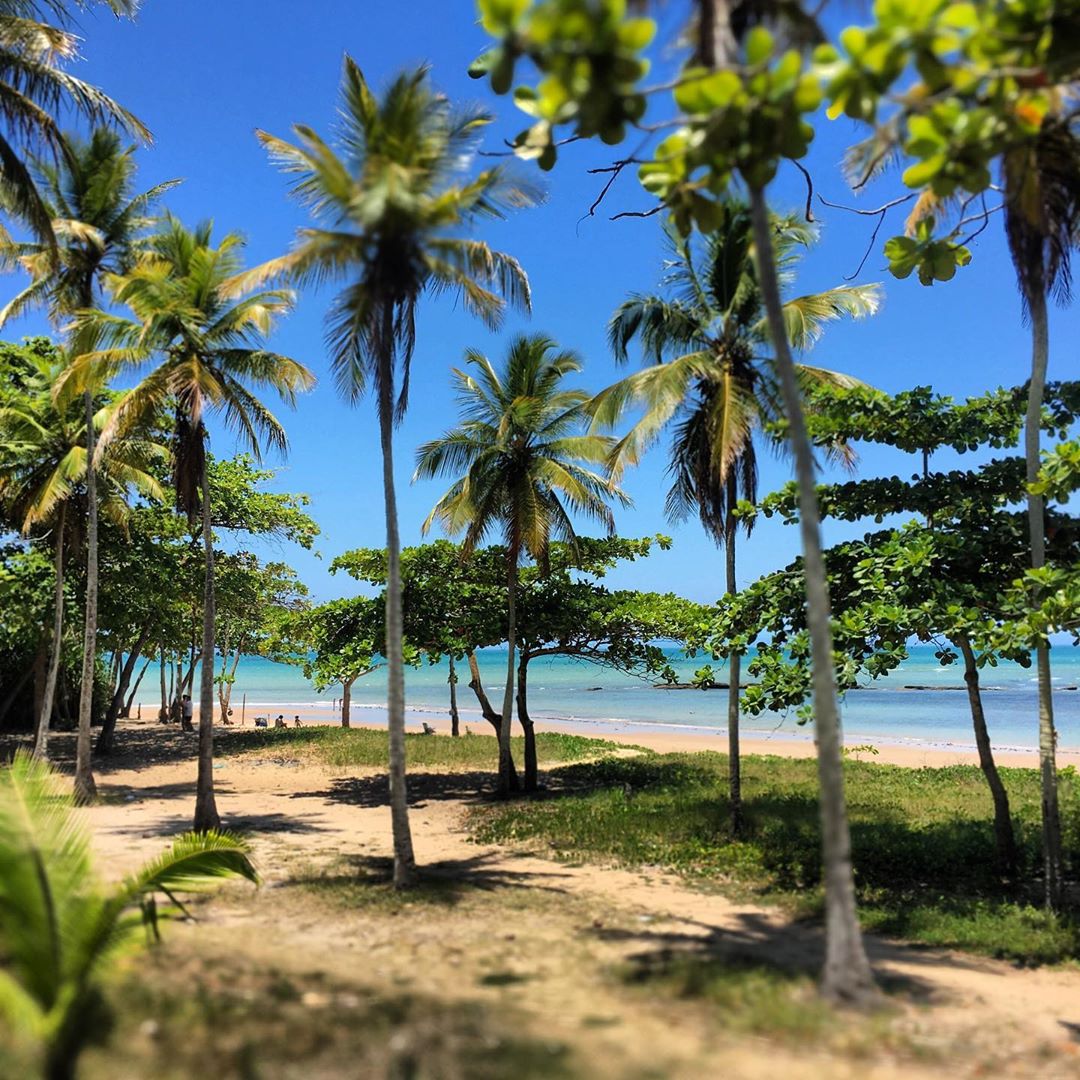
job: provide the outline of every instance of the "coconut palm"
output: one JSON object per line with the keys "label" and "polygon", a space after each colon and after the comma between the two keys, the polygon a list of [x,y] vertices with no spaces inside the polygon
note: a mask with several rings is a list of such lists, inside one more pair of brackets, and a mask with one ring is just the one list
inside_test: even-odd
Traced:
{"label": "coconut palm", "polygon": [[29,1043],[42,1080],[72,1080],[81,1050],[100,1032],[109,1012],[98,982],[110,960],[122,949],[138,942],[142,926],[157,934],[156,893],[173,899],[176,893],[200,889],[216,878],[237,877],[258,882],[245,841],[223,833],[181,836],[162,854],[109,890],[102,889],[94,873],[88,832],[74,814],[72,802],[57,793],[57,778],[45,764],[20,751],[10,765],[0,768],[0,950],[5,960],[0,972],[0,1007],[19,1043]]}
{"label": "coconut palm", "polygon": [[[1048,296],[1055,294],[1061,302],[1069,301],[1072,249],[1080,235],[1080,140],[1057,108],[1046,117],[1033,141],[1017,146],[1002,157],[1002,171],[1006,237],[1031,335],[1032,355],[1025,434],[1027,483],[1035,483],[1041,463],[1040,441],[1043,403],[1049,356]],[[1047,907],[1058,908],[1062,899],[1062,844],[1056,762],[1056,741],[1049,646],[1045,640],[1036,644],[1045,896]],[[1032,569],[1041,570],[1046,560],[1045,497],[1029,492],[1028,509]],[[1038,603],[1038,591],[1033,589],[1033,603]]]}
{"label": "coconut palm", "polygon": [[[27,151],[62,162],[67,150],[56,115],[64,108],[92,124],[113,123],[147,141],[150,135],[141,122],[96,87],[70,75],[63,66],[78,60],[80,39],[67,29],[76,11],[91,8],[97,0],[0,0],[0,65],[5,73],[0,85],[0,207],[24,221],[44,243],[53,244],[53,215],[34,182],[33,170],[24,159]],[[116,15],[134,15],[137,0],[103,0]]]}
{"label": "coconut palm", "polygon": [[131,317],[89,311],[78,323],[102,345],[75,362],[77,376],[110,374],[122,369],[151,367],[143,379],[123,398],[102,435],[107,439],[171,411],[173,421],[172,476],[178,505],[194,528],[200,514],[205,566],[204,616],[200,696],[198,780],[194,827],[200,831],[219,827],[213,787],[214,635],[215,600],[212,513],[206,455],[208,413],[218,412],[258,459],[266,445],[284,453],[288,445],[283,427],[254,394],[253,387],[273,390],[287,405],[315,382],[303,364],[262,347],[275,319],[290,309],[294,298],[289,290],[247,292],[225,287],[241,272],[241,236],[228,233],[216,247],[212,242],[212,224],[206,223],[191,231],[167,214],[159,231],[147,238],[138,263],[129,273],[109,279],[113,300],[130,308]]}
{"label": "coconut palm", "polygon": [[[73,503],[82,508],[89,484],[85,411],[80,403],[55,394],[57,383],[68,366],[67,356],[52,346],[41,349],[25,349],[22,356],[32,367],[20,389],[0,402],[0,504],[25,535],[39,534],[42,529],[51,529],[55,572],[54,622],[51,651],[34,744],[34,755],[46,758],[49,726],[62,651],[65,556],[79,515],[68,512]],[[164,497],[153,471],[166,455],[165,448],[135,432],[105,445],[98,466],[102,483],[101,509],[106,518],[123,525],[127,510],[126,495],[132,487],[152,498]],[[101,429],[116,404],[116,395],[94,402],[93,424]]]}
{"label": "coconut palm", "polygon": [[[629,502],[604,473],[588,466],[603,466],[614,450],[614,439],[586,433],[588,393],[564,388],[564,378],[581,370],[578,358],[541,334],[513,339],[500,372],[482,353],[470,349],[465,358],[478,371],[476,376],[454,368],[462,424],[418,449],[416,479],[450,475],[457,477],[423,524],[426,532],[436,519],[450,536],[463,535],[463,555],[468,556],[491,531],[501,531],[506,548],[508,666],[499,739],[500,750],[499,791],[505,794],[510,790],[512,768],[510,749],[516,646],[516,596],[519,561],[526,553],[544,568],[552,535],[573,544],[577,541],[571,517],[575,513],[601,522],[610,532],[615,527],[608,500]],[[534,768],[527,785],[536,786]]]}
{"label": "coconut palm", "polygon": [[[87,140],[65,135],[60,142],[62,154],[56,162],[38,158],[35,163],[40,198],[53,226],[49,242],[4,244],[0,255],[23,266],[32,282],[0,312],[0,325],[35,306],[47,306],[54,323],[63,324],[77,312],[99,305],[104,277],[125,272],[132,265],[138,241],[150,222],[149,214],[156,200],[179,181],[164,182],[143,193],[134,193],[136,169],[133,146],[125,147],[117,133],[98,127]],[[83,666],[80,690],[75,785],[77,795],[85,802],[95,798],[90,736],[97,635],[98,554],[98,505],[95,468],[86,475],[87,557]],[[95,461],[94,388],[89,382],[83,392],[88,459]],[[69,352],[76,357],[92,344],[83,332],[70,335]]]}
{"label": "coconut palm", "polygon": [[388,672],[389,765],[394,847],[394,882],[401,887],[411,882],[415,868],[406,804],[400,558],[393,462],[393,428],[406,412],[418,306],[425,295],[451,294],[488,325],[497,325],[508,303],[529,307],[528,281],[517,261],[464,234],[476,222],[501,217],[508,207],[529,205],[536,196],[497,167],[466,175],[477,134],[492,118],[476,110],[457,111],[430,84],[426,66],[399,75],[377,99],[351,57],[345,57],[338,145],[332,148],[309,127],[295,125],[296,144],[258,132],[273,161],[294,178],[293,193],[310,211],[315,224],[300,231],[292,251],[260,268],[243,285],[285,275],[297,282],[341,284],[328,312],[326,337],[336,381],[343,396],[352,403],[371,386],[377,399],[382,457],[388,559],[386,645]]}
{"label": "coconut palm", "polygon": [[[673,229],[666,233],[670,252],[662,295],[634,295],[620,306],[609,324],[609,339],[617,361],[626,363],[630,342],[638,338],[650,367],[633,374],[598,394],[591,406],[597,425],[614,426],[629,408],[644,408],[644,415],[617,444],[611,464],[617,474],[633,463],[670,427],[669,472],[673,480],[665,505],[670,518],[681,521],[695,511],[708,534],[726,550],[726,593],[737,592],[736,567],[737,502],[756,500],[757,464],[756,439],[766,424],[784,415],[754,258],[751,218],[747,205],[734,199],[720,208],[718,223],[698,255]],[[825,292],[786,299],[783,310],[788,336],[795,347],[804,350],[815,344],[829,320],[873,314],[879,302],[879,285],[841,286]],[[740,657],[734,652],[728,658],[729,789],[733,831],[740,831],[742,814],[739,739]],[[800,252],[814,240],[814,229],[790,215],[773,220],[772,235],[782,281],[789,284]],[[798,366],[799,383],[853,386],[858,380],[820,367]]]}

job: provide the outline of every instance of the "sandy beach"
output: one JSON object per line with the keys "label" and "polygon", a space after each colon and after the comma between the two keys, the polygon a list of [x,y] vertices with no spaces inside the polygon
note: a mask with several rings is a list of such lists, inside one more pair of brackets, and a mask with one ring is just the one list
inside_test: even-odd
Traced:
{"label": "sandy beach", "polygon": [[[727,729],[629,721],[599,721],[576,719],[535,718],[536,728],[611,740],[621,744],[641,746],[662,753],[709,751],[727,753]],[[978,754],[974,744],[861,737],[844,739],[850,755],[856,759],[916,768],[979,764]],[[331,703],[270,703],[248,702],[242,716],[240,708],[232,708],[235,726],[253,728],[256,716],[267,716],[271,725],[280,713],[291,727],[297,714],[303,724],[338,725],[339,717]],[[763,736],[758,731],[743,732],[739,741],[743,753],[795,758],[811,757],[816,752],[812,734],[786,730]],[[1034,746],[994,746],[995,762],[1002,767],[1034,768],[1038,766],[1038,748]],[[425,722],[442,735],[450,735],[451,725],[448,715],[424,709],[409,709],[406,713],[406,729],[417,734]],[[350,726],[385,729],[384,711],[353,705]],[[488,735],[494,729],[477,714],[462,712],[461,731]],[[1080,766],[1080,747],[1058,747],[1058,766]]]}

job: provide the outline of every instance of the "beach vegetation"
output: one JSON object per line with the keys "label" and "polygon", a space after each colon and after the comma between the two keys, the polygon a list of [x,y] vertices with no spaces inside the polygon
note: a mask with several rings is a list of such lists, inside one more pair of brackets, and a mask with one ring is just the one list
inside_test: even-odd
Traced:
{"label": "beach vegetation", "polygon": [[406,413],[417,313],[424,296],[448,292],[490,327],[498,326],[508,305],[528,310],[530,295],[527,277],[517,260],[462,232],[536,202],[537,192],[498,166],[467,175],[479,134],[492,118],[480,109],[457,110],[433,86],[425,66],[398,74],[379,99],[371,90],[357,63],[346,55],[341,90],[342,139],[337,151],[305,125],[295,125],[296,144],[261,131],[258,136],[273,160],[292,180],[292,193],[311,213],[315,224],[299,231],[293,250],[256,271],[257,281],[280,276],[297,283],[333,282],[342,286],[326,315],[327,341],[333,375],[344,398],[354,402],[370,388],[377,398],[387,537],[386,642],[394,836],[398,883],[405,887],[414,875],[414,858],[408,824],[403,746],[404,702],[399,536],[393,473],[393,429]]}
{"label": "beach vegetation", "polygon": [[212,492],[207,464],[207,418],[216,411],[258,460],[266,446],[283,453],[288,442],[284,427],[256,395],[255,390],[270,390],[288,405],[313,385],[314,375],[298,361],[265,348],[265,340],[275,320],[290,310],[294,296],[284,289],[258,291],[234,284],[242,268],[242,237],[233,232],[214,245],[210,223],[190,229],[170,215],[142,244],[138,261],[129,272],[110,277],[111,298],[129,310],[130,317],[99,310],[84,312],[79,318],[97,347],[75,358],[75,378],[108,377],[124,370],[150,369],[117,406],[103,433],[103,440],[172,414],[171,478],[177,506],[193,529],[201,521],[204,567],[203,624],[199,724],[199,779],[194,820],[196,830],[217,829],[220,823],[213,792],[214,661],[216,624]]}
{"label": "beach vegetation", "polygon": [[[1023,458],[997,457],[964,470],[932,471],[932,456],[943,449],[1015,448],[1025,424],[1025,389],[1021,387],[959,402],[921,388],[893,397],[866,387],[817,392],[808,426],[813,437],[852,439],[921,455],[922,471],[905,480],[894,474],[819,486],[818,497],[823,516],[856,523],[900,519],[900,524],[831,547],[826,553],[833,612],[836,676],[841,690],[854,690],[895,670],[909,655],[909,641],[931,642],[942,666],[960,661],[980,763],[994,799],[998,869],[1007,876],[1016,871],[1016,846],[1007,793],[995,766],[979,674],[1004,659],[1029,667],[1035,643],[1046,636],[1047,619],[1037,628],[1017,625],[1017,589],[1025,579],[1025,520],[1017,508],[1027,499]],[[810,675],[801,564],[797,562],[752,584],[739,599],[721,601],[712,635],[712,653],[734,646],[751,653],[749,669],[758,682],[743,695],[748,712],[799,710],[803,720],[812,720]],[[1075,567],[1079,523],[1063,503],[1048,513],[1051,567]],[[1050,387],[1041,422],[1049,430],[1065,431],[1075,422],[1080,385],[1068,382]],[[791,485],[740,511],[747,517],[777,515],[790,524],[799,520],[797,493]],[[1020,597],[1020,610],[1031,612],[1025,597]]]}
{"label": "beach vegetation", "polygon": [[[480,841],[523,843],[565,859],[615,860],[626,866],[657,866],[676,871],[703,888],[715,888],[738,900],[777,903],[796,917],[819,918],[823,912],[817,785],[812,760],[750,755],[744,761],[745,823],[741,835],[733,834],[727,805],[726,760],[722,754],[696,753],[607,757],[597,762],[564,766],[550,774],[551,797],[528,805],[487,806],[473,810],[471,826]],[[1000,768],[1014,820],[1019,877],[1007,878],[999,872],[992,828],[993,805],[981,771],[975,766],[910,768],[848,759],[844,764],[859,905],[863,927],[891,936],[1030,963],[1057,963],[1080,958],[1080,927],[1072,918],[1044,910],[1036,872],[1041,858],[1039,773],[1032,769]],[[1070,775],[1061,783],[1065,821],[1080,821],[1080,785]],[[1065,849],[1076,858],[1080,836],[1070,825]]]}
{"label": "beach vegetation", "polygon": [[[783,413],[764,315],[748,207],[734,197],[718,208],[715,227],[695,245],[670,225],[666,231],[668,249],[661,295],[633,295],[617,309],[609,324],[609,340],[617,362],[627,363],[631,342],[638,340],[647,366],[600,392],[589,405],[595,423],[605,430],[622,424],[628,414],[643,413],[615,445],[610,463],[616,476],[639,462],[644,452],[671,429],[668,472],[672,479],[664,507],[674,522],[695,514],[710,537],[726,551],[725,594],[736,594],[736,539],[740,526],[749,537],[754,520],[736,515],[739,501],[757,501],[758,443],[767,433],[767,424]],[[832,319],[873,315],[880,301],[880,287],[872,285],[841,285],[820,293],[784,298],[784,316],[794,349],[809,351]],[[789,287],[801,252],[816,239],[816,229],[795,214],[774,215],[772,233],[779,269]],[[740,815],[739,734],[740,654],[728,654],[728,730],[732,814],[737,831]],[[856,385],[849,376],[803,363],[797,367],[801,385]],[[784,439],[771,435],[772,449],[784,451]],[[843,459],[844,445],[828,448]]]}
{"label": "beach vegetation", "polygon": [[[833,671],[830,610],[816,495],[814,454],[808,437],[790,328],[785,315],[767,190],[783,161],[798,161],[806,155],[815,130],[805,117],[819,109],[825,92],[809,52],[825,35],[815,16],[800,5],[755,11],[753,18],[736,17],[735,9],[720,0],[699,0],[689,31],[689,54],[678,76],[662,90],[676,119],[671,131],[646,156],[632,155],[642,186],[654,202],[646,214],[664,214],[681,237],[715,232],[736,185],[748,193],[750,231],[765,327],[771,346],[780,407],[789,424],[787,433],[800,501],[800,529],[805,569],[807,620],[811,642],[827,906],[827,949],[821,985],[830,998],[854,1002],[872,1000],[877,994],[859,931],[844,798],[839,709]],[[617,0],[540,0],[522,5],[480,0],[481,19],[494,44],[471,69],[499,95],[510,91],[521,68],[527,68],[526,82],[514,88],[514,103],[535,121],[513,141],[515,152],[549,170],[555,165],[560,131],[575,140],[597,136],[610,145],[623,142],[628,124],[640,121],[647,108],[645,51],[658,27]]]}
{"label": "beach vegetation", "polygon": [[[549,566],[549,546],[554,537],[573,548],[577,537],[572,517],[594,520],[614,535],[614,518],[610,504],[629,505],[627,497],[615,486],[603,468],[613,448],[613,439],[585,432],[587,392],[565,387],[566,377],[581,371],[580,359],[541,335],[515,337],[500,372],[488,358],[472,350],[466,355],[476,374],[454,369],[461,425],[418,448],[416,479],[453,476],[451,487],[439,498],[425,523],[425,529],[437,521],[450,536],[462,536],[462,558],[467,558],[492,531],[503,534],[505,561],[507,672],[501,716],[500,741],[503,751],[499,773],[501,792],[510,792],[512,770],[509,743],[513,717],[517,655],[517,600],[521,558],[529,555],[543,573]],[[526,768],[526,791],[535,783],[535,774]]]}
{"label": "beach vegetation", "polygon": [[[21,752],[0,774],[0,953],[5,958],[0,973],[0,1013],[17,1043],[26,1044],[35,1074],[46,1080],[71,1080],[84,1047],[107,1033],[109,1016],[100,980],[119,953],[139,940],[142,930],[150,941],[156,937],[161,918],[180,909],[176,894],[203,888],[213,880],[232,876],[258,882],[246,842],[227,833],[207,832],[178,836],[166,851],[107,890],[97,882],[87,831],[75,814],[73,800],[58,791],[58,778],[44,762]],[[166,897],[169,905],[159,910],[156,897]]]}
{"label": "beach vegetation", "polygon": [[[51,222],[48,235],[35,243],[4,242],[0,248],[4,261],[20,265],[31,280],[0,312],[0,325],[30,309],[44,307],[54,325],[66,329],[66,356],[69,367],[94,345],[94,336],[76,315],[100,305],[108,277],[130,270],[139,242],[150,223],[156,203],[179,181],[168,181],[136,194],[135,146],[125,146],[117,132],[98,126],[86,140],[73,136],[61,136],[51,155],[33,160],[38,200]],[[99,573],[98,425],[96,395],[104,389],[107,381],[84,379],[81,389],[85,458],[84,475],[86,579],[84,601],[83,663],[79,693],[79,734],[74,787],[83,802],[92,802],[96,794],[91,761],[91,729],[97,649]],[[58,376],[54,389],[58,395],[71,396],[73,387],[63,386]]]}

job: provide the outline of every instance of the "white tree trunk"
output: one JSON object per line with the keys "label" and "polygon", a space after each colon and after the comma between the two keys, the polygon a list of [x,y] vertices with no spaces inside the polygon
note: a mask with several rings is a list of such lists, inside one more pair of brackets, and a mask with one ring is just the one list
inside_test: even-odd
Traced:
{"label": "white tree trunk", "polygon": [[800,522],[807,600],[807,620],[811,643],[813,702],[821,802],[826,918],[826,956],[823,977],[823,992],[833,999],[856,1003],[876,995],[875,985],[864,947],[856,909],[849,829],[845,802],[840,722],[835,681],[827,578],[821,543],[813,457],[807,433],[794,364],[788,342],[773,251],[770,222],[764,191],[756,186],[750,192],[753,229],[762,294],[774,350],[798,484]]}
{"label": "white tree trunk", "polygon": [[511,733],[516,675],[515,655],[516,651],[516,593],[518,573],[518,553],[514,544],[510,544],[507,551],[507,573],[508,651],[507,672],[499,734],[499,764],[498,791],[500,795],[508,795],[512,789],[511,776],[514,770],[511,751]]}
{"label": "white tree trunk", "polygon": [[74,794],[77,801],[84,804],[95,801],[97,794],[91,763],[91,733],[97,633],[98,561],[98,514],[96,482],[94,412],[92,391],[88,388],[84,394],[87,458],[86,467],[87,527],[87,556],[83,661],[78,712],[78,726]]}
{"label": "white tree trunk", "polygon": [[[740,680],[741,658],[738,653],[732,652],[728,654],[729,680],[727,711],[729,754],[729,799],[731,806],[732,833],[737,837],[742,832],[743,812],[741,793],[740,712]],[[730,598],[737,594],[736,564],[736,543],[738,522],[733,513],[737,494],[734,462],[730,469],[727,485],[727,518],[725,525],[726,592]]]}
{"label": "white tree trunk", "polygon": [[413,884],[417,875],[408,815],[404,715],[403,630],[400,567],[400,546],[393,465],[393,437],[394,409],[392,340],[393,336],[393,307],[386,303],[383,318],[383,344],[379,358],[378,389],[378,409],[382,457],[387,545],[386,642],[388,677],[389,780],[394,860],[393,878],[395,887],[404,888]]}
{"label": "white tree trunk", "polygon": [[[1044,892],[1046,907],[1053,909],[1060,907],[1062,899],[1062,847],[1056,760],[1056,735],[1053,710],[1051,669],[1048,643],[1042,642],[1036,646],[1042,822],[1044,860]],[[1040,444],[1042,411],[1049,352],[1049,329],[1045,289],[1032,289],[1029,301],[1032,342],[1032,369],[1029,390],[1025,434],[1026,478],[1029,484],[1035,481],[1041,464]],[[1041,569],[1046,562],[1045,503],[1043,496],[1028,493],[1028,511],[1032,569]],[[1032,604],[1039,603],[1039,589],[1032,588]]]}

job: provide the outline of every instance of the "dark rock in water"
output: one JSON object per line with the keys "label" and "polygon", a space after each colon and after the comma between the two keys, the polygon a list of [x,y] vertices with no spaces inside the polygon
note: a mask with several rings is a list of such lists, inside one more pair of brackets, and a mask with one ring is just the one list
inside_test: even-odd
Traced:
{"label": "dark rock in water", "polygon": [[938,686],[912,684],[901,687],[905,690],[930,691],[961,691],[967,688],[964,686]]}
{"label": "dark rock in water", "polygon": [[[689,683],[665,683],[661,684],[654,684],[651,688],[659,690],[727,690],[730,688],[728,683],[716,683],[709,687],[701,687],[695,684]],[[758,685],[755,683],[740,683],[742,688]]]}
{"label": "dark rock in water", "polygon": [[1075,691],[1080,690],[1080,686],[1071,685],[1069,686],[1060,687],[1059,689],[1066,691]]}
{"label": "dark rock in water", "polygon": [[592,687],[586,688],[586,692],[595,692],[602,691],[604,688],[600,686],[595,686],[597,687]]}

